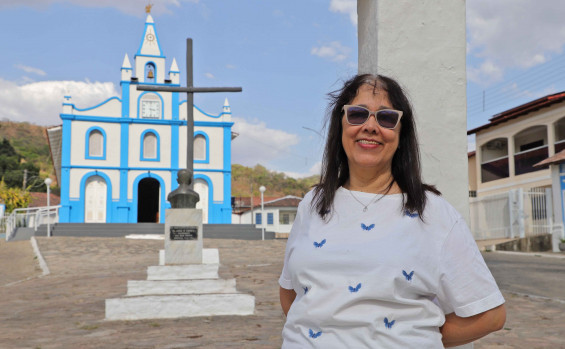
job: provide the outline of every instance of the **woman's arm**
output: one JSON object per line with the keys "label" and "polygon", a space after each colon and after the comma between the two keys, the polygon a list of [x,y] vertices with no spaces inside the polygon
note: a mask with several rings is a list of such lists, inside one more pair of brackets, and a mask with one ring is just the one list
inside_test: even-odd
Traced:
{"label": "woman's arm", "polygon": [[296,292],[293,290],[291,290],[280,287],[280,300],[281,306],[285,315],[286,316],[296,296]]}
{"label": "woman's arm", "polygon": [[469,343],[483,337],[492,332],[498,331],[503,328],[506,318],[506,311],[504,304],[487,311],[470,317],[460,317],[452,313],[445,316],[446,319],[444,324],[440,329],[442,336],[442,341],[445,347],[450,347],[457,346]]}

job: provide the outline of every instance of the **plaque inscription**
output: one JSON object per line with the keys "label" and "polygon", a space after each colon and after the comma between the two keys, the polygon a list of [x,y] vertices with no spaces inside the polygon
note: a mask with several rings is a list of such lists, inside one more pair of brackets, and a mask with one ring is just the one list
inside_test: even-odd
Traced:
{"label": "plaque inscription", "polygon": [[196,226],[171,226],[170,229],[170,240],[197,240],[198,238],[198,227]]}

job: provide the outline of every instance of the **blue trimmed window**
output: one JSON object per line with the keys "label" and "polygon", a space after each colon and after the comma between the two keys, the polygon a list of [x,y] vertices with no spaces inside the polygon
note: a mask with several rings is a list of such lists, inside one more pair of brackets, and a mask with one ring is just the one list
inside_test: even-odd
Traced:
{"label": "blue trimmed window", "polygon": [[256,213],[256,217],[255,224],[259,224],[258,225],[262,224],[262,218],[261,213]]}
{"label": "blue trimmed window", "polygon": [[102,128],[98,127],[92,127],[87,130],[85,140],[86,140],[85,149],[85,159],[104,160],[106,159],[106,133]]}
{"label": "blue trimmed window", "polygon": [[140,157],[140,161],[160,161],[160,139],[158,133],[154,130],[146,130],[141,134]]}
{"label": "blue trimmed window", "polygon": [[194,138],[193,142],[194,148],[193,146],[194,154],[194,163],[209,163],[209,139],[207,134],[203,132],[199,131],[194,133]]}
{"label": "blue trimmed window", "polygon": [[268,213],[267,216],[267,224],[269,225],[273,225],[274,219],[274,214],[272,213]]}

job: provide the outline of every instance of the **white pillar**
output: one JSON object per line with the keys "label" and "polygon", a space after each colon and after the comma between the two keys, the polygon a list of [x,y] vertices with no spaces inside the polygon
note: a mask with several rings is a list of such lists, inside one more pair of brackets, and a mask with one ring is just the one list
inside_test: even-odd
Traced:
{"label": "white pillar", "polygon": [[509,177],[511,178],[515,176],[515,163],[514,159],[515,151],[514,136],[510,135],[512,136],[509,136],[507,141],[508,147],[508,159],[509,173]]}
{"label": "white pillar", "polygon": [[358,42],[358,69],[359,73],[374,73],[378,71],[377,46],[378,40],[377,19],[377,1],[373,0],[358,0]]}
{"label": "white pillar", "polygon": [[[377,73],[389,76],[399,81],[408,92],[414,107],[422,156],[423,179],[427,183],[436,185],[446,199],[469,221],[468,174],[466,124],[466,35],[465,0],[358,0],[359,73]],[[473,348],[472,343],[459,348]]]}
{"label": "white pillar", "polygon": [[465,1],[459,0],[358,0],[359,36],[359,72],[365,72],[369,70],[374,73],[378,61],[378,72],[396,79],[406,88],[413,103],[421,146],[423,174],[425,182],[436,185],[446,199],[468,220],[468,187],[466,121],[466,34]]}

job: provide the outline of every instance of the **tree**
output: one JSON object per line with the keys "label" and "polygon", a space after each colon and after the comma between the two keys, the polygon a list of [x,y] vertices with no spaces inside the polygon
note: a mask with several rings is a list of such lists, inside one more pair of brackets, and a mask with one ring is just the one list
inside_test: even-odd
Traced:
{"label": "tree", "polygon": [[23,190],[19,188],[8,188],[3,180],[0,183],[0,198],[6,206],[6,213],[11,213],[14,209],[19,208],[27,208],[31,201],[31,196],[28,192]]}

